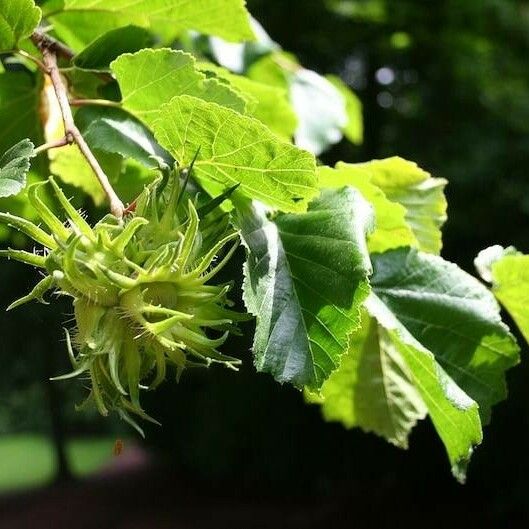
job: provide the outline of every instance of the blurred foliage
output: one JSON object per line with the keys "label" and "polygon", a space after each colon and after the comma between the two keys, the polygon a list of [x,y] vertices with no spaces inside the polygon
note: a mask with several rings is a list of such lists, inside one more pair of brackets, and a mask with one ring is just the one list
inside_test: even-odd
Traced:
{"label": "blurred foliage", "polygon": [[365,140],[363,148],[359,149],[343,142],[325,156],[325,161],[363,161],[397,154],[414,161],[434,174],[448,179],[449,222],[445,231],[445,256],[471,269],[473,256],[482,248],[492,243],[514,244],[522,250],[529,248],[529,231],[525,227],[529,218],[529,180],[526,175],[529,150],[529,3],[525,0],[480,0],[425,2],[418,0],[318,0],[283,2],[267,0],[251,0],[248,6],[274,39],[296,54],[307,67],[337,74],[356,91],[364,104]]}

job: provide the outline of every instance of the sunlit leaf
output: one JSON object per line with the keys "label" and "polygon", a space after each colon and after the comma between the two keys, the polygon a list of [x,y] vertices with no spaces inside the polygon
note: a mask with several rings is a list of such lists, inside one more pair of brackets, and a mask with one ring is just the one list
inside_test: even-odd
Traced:
{"label": "sunlit leaf", "polygon": [[10,50],[16,47],[18,43],[21,39],[30,35],[40,22],[41,16],[41,12],[40,8],[36,6],[34,0],[0,0],[0,50]]}
{"label": "sunlit leaf", "polygon": [[441,229],[446,219],[447,202],[443,192],[447,182],[441,178],[432,178],[429,173],[423,170],[414,163],[398,157],[393,157],[382,160],[376,160],[362,164],[356,164],[357,168],[369,175],[373,184],[382,189],[388,199],[398,203],[406,208],[406,220],[420,244],[420,250],[438,255],[442,247],[442,236]]}
{"label": "sunlit leaf", "polygon": [[351,186],[359,190],[367,201],[373,206],[375,213],[375,229],[369,236],[368,245],[371,252],[382,252],[387,250],[404,246],[418,246],[418,242],[406,219],[406,209],[401,205],[388,199],[382,189],[373,184],[371,175],[357,164],[348,164],[340,162],[333,168],[322,166],[317,168],[319,184],[322,188],[337,188],[345,186]]}
{"label": "sunlit leaf", "polygon": [[476,260],[476,266],[483,279],[491,283],[493,293],[510,314],[518,326],[525,339],[529,342],[529,256],[518,252],[512,247],[504,249],[500,246],[494,246],[480,252]]}
{"label": "sunlit leaf", "polygon": [[432,177],[414,163],[398,157],[356,164],[337,163],[335,170],[323,167],[319,172],[322,186],[338,187],[344,185],[351,185],[358,188],[375,207],[377,219],[377,229],[370,239],[370,252],[382,252],[389,249],[407,245],[416,246],[423,251],[438,254],[442,246],[442,237],[441,228],[446,220],[447,203],[444,194],[445,180]]}
{"label": "sunlit leaf", "polygon": [[318,155],[332,145],[339,142],[342,138],[342,131],[348,124],[349,120],[346,110],[346,102],[338,90],[326,79],[315,72],[302,68],[298,68],[289,76],[290,82],[290,97],[299,122],[295,135],[296,144]]}
{"label": "sunlit leaf", "polygon": [[208,78],[196,68],[195,60],[192,55],[180,51],[165,49],[156,50],[146,49],[134,54],[124,54],[112,63],[111,68],[119,83],[122,94],[123,107],[151,126],[159,116],[160,107],[165,103],[170,102],[173,97],[185,94],[215,102],[241,112],[245,111],[246,103],[243,97],[228,87]]}
{"label": "sunlit leaf", "polygon": [[237,113],[230,109],[189,96],[179,96],[160,109],[160,119],[154,123],[155,137],[181,165],[187,166],[197,156],[193,174],[202,184],[213,183],[221,184],[225,188],[240,184],[239,191],[253,199],[257,199],[270,206],[286,211],[304,211],[309,200],[317,194],[314,157],[309,153],[281,140],[260,122],[254,119]]}
{"label": "sunlit leaf", "polygon": [[[55,150],[51,158],[50,170],[53,175],[59,176],[62,181],[79,188],[92,198],[93,202],[97,205],[101,205],[105,202],[106,197],[104,192],[92,169],[76,145],[74,145]],[[117,155],[113,155],[103,152],[93,151],[106,174],[112,180],[117,179],[121,171],[121,157]]]}
{"label": "sunlit leaf", "polygon": [[331,81],[315,72],[301,67],[295,58],[283,52],[274,52],[260,59],[249,68],[247,74],[252,79],[276,87],[286,89],[289,94],[289,98],[298,119],[298,124],[295,134],[295,140],[297,145],[319,155],[332,145],[338,143],[343,137],[345,130],[358,135],[358,130],[352,130],[356,125],[352,122],[349,112],[353,113],[352,95],[348,90],[348,99],[341,93],[344,87],[337,88]]}
{"label": "sunlit leaf", "polygon": [[339,77],[332,75],[326,75],[326,79],[337,89],[344,99],[346,107],[346,112],[348,120],[346,125],[343,129],[343,132],[346,138],[350,140],[353,144],[358,145],[362,144],[363,140],[363,123],[362,104],[360,100],[356,95]]}
{"label": "sunlit leaf", "polygon": [[66,11],[89,11],[92,15],[93,23],[97,23],[97,18],[107,16],[107,14],[120,16],[125,23],[136,23],[140,20],[156,29],[157,24],[165,25],[169,24],[176,30],[194,29],[202,33],[216,35],[230,41],[252,40],[253,36],[244,0],[141,0],[137,1],[123,0],[115,0],[111,2],[104,0],[65,0],[64,7]]}
{"label": "sunlit leaf", "polygon": [[252,80],[245,76],[232,74],[222,68],[206,63],[200,63],[199,66],[204,72],[210,72],[214,75],[229,82],[231,86],[239,90],[242,96],[247,98],[247,113],[251,115],[269,127],[270,129],[286,139],[292,138],[297,127],[298,119],[289,101],[287,90],[277,87],[272,86]]}

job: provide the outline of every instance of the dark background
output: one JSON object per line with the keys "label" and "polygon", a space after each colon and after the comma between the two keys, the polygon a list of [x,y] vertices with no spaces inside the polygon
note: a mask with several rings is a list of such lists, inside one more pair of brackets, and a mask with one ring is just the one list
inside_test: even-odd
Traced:
{"label": "dark background", "polygon": [[[529,376],[526,349],[522,353],[522,364],[508,374],[510,398],[496,407],[482,445],[474,453],[465,487],[453,480],[443,446],[428,421],[421,423],[411,435],[409,451],[401,451],[375,436],[321,421],[319,408],[305,405],[300,392],[253,371],[248,340],[238,338],[227,346],[246,361],[240,373],[217,369],[187,373],[178,385],[169,383],[145,401],[146,408],[163,423],[163,428],[146,428],[147,440],[126,441],[124,458],[130,445],[150,454],[151,462],[127,473],[105,473],[84,481],[67,481],[68,468],[60,467],[63,480],[44,489],[0,498],[0,527],[78,527],[205,527],[262,528],[462,526],[526,527],[529,516]],[[492,244],[515,245],[522,251],[529,252],[529,22],[529,2],[511,0],[395,0],[391,1],[249,0],[249,9],[282,47],[296,54],[305,66],[323,73],[338,73],[356,91],[364,103],[365,143],[359,148],[343,142],[322,156],[325,162],[366,160],[398,155],[415,161],[433,174],[448,179],[449,219],[444,230],[444,257],[472,272],[472,261],[478,251]],[[0,433],[40,432],[53,437],[58,444],[74,435],[132,436],[122,425],[72,410],[82,396],[75,384],[48,384],[42,381],[66,367],[61,323],[70,309],[31,305],[0,319]],[[35,274],[10,263],[2,263],[2,298],[6,304],[30,288]],[[388,85],[378,82],[381,68],[388,68],[395,80]],[[241,256],[231,264],[233,273],[240,270]]]}

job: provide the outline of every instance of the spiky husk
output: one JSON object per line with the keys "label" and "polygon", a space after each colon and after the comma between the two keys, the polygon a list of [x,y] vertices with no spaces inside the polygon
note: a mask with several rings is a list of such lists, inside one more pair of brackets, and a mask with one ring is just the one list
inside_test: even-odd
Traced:
{"label": "spiky husk", "polygon": [[57,378],[89,377],[91,390],[88,399],[93,400],[101,414],[107,415],[112,409],[141,431],[132,416],[153,420],[142,410],[139,393],[158,386],[166,377],[168,365],[174,367],[177,379],[186,366],[219,363],[234,368],[240,361],[218,351],[230,332],[236,332],[235,323],[246,317],[229,309],[231,304],[227,297],[231,285],[213,285],[208,283],[230,258],[238,243],[238,234],[231,229],[227,216],[218,210],[219,199],[198,209],[182,192],[178,173],[169,178],[161,179],[146,188],[138,200],[135,213],[120,221],[109,215],[92,227],[72,205],[51,177],[49,182],[68,220],[65,224],[49,209],[39,196],[40,183],[28,189],[29,200],[39,213],[49,232],[23,219],[0,212],[0,220],[26,234],[45,247],[40,254],[5,249],[0,254],[44,269],[47,276],[27,295],[8,307],[13,308],[33,299],[44,301],[43,295],[50,289],[73,298],[76,327],[75,333],[65,332],[73,372]]}

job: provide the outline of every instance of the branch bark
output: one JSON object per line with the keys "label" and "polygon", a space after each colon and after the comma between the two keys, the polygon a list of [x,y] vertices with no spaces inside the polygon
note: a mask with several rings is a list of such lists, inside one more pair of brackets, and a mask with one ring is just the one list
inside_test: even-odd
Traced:
{"label": "branch bark", "polygon": [[41,31],[37,30],[31,36],[32,41],[41,51],[45,48],[49,49],[57,55],[66,59],[69,60],[73,59],[75,53],[69,48],[62,43],[52,37]]}
{"label": "branch bark", "polygon": [[35,148],[34,152],[37,154],[44,152],[51,149],[57,148],[68,145],[72,143],[72,138],[67,136],[61,138],[61,139],[45,143]]}
{"label": "branch bark", "polygon": [[64,55],[68,49],[53,39],[44,34],[35,32],[32,37],[33,42],[36,44],[42,53],[43,59],[43,63],[50,78],[58,101],[62,116],[67,143],[75,143],[91,167],[99,181],[109,201],[111,213],[120,219],[123,217],[124,209],[124,205],[115,192],[106,175],[85,140],[81,133],[75,124],[71,109],[67,90],[60,74],[57,59],[58,54]]}

